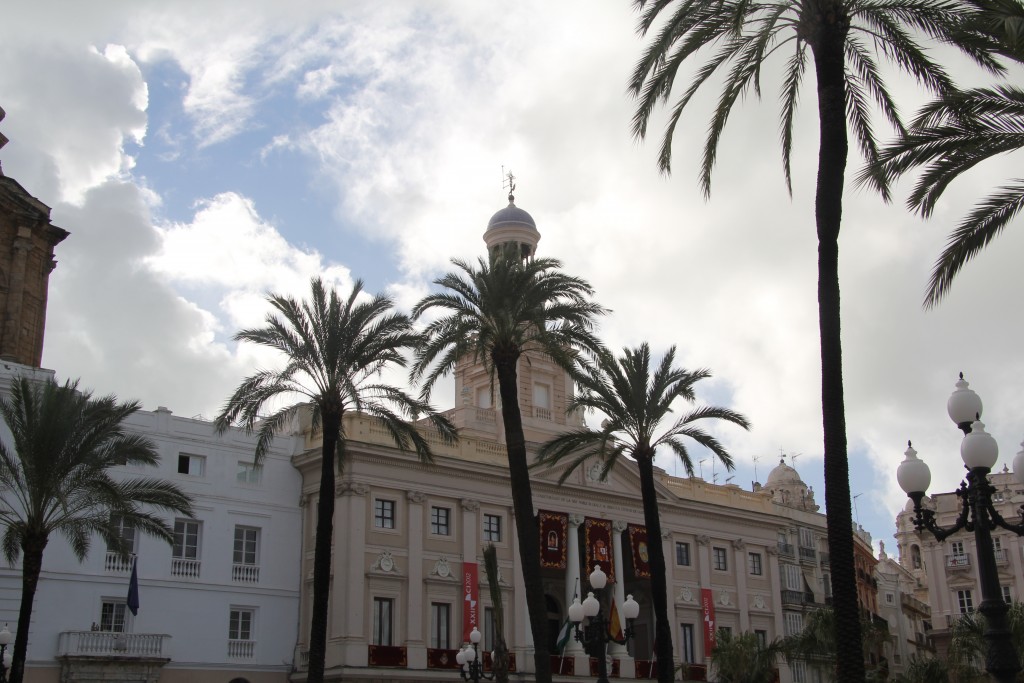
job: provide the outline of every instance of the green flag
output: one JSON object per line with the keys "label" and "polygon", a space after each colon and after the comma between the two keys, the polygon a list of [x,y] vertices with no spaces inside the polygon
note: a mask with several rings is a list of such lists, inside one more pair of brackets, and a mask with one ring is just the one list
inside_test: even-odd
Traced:
{"label": "green flag", "polygon": [[563,652],[571,636],[572,630],[572,626],[568,616],[567,616],[559,632],[557,639],[557,648],[560,653]]}

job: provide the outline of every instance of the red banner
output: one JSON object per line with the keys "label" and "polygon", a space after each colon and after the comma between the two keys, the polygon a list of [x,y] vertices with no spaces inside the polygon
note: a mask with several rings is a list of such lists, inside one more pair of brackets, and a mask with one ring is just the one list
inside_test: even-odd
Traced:
{"label": "red banner", "polygon": [[704,656],[709,657],[715,647],[715,638],[716,628],[713,595],[711,589],[702,589],[701,593],[702,597],[702,604],[704,627]]}
{"label": "red banner", "polygon": [[614,567],[612,556],[612,526],[611,521],[591,518],[585,518],[585,544],[587,556],[586,561],[585,574],[589,576],[595,565],[599,564],[608,577],[609,584],[615,581]]}
{"label": "red banner", "polygon": [[538,515],[540,532],[540,550],[541,564],[542,568],[561,569],[567,569],[567,554],[568,514],[545,511],[541,510]]}
{"label": "red banner", "polygon": [[627,526],[630,543],[634,575],[639,578],[650,578],[651,575],[650,570],[647,540],[647,532],[646,527],[631,524]]}
{"label": "red banner", "polygon": [[463,643],[470,643],[470,634],[474,628],[479,628],[479,598],[478,567],[476,563],[463,562],[463,604],[464,608],[463,615]]}

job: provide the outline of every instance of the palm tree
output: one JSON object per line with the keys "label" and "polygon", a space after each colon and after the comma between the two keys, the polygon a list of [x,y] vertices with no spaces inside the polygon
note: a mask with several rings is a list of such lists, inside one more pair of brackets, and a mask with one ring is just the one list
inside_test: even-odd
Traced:
{"label": "palm tree", "polygon": [[[826,677],[837,668],[840,654],[845,647],[839,647],[835,636],[837,615],[832,608],[824,607],[806,613],[802,630],[782,639],[781,646],[789,663],[803,661]],[[862,618],[860,631],[862,635],[861,651],[876,651],[890,638],[887,622],[877,622],[869,618]],[[864,680],[885,679],[877,668],[867,672]]]}
{"label": "palm tree", "polygon": [[931,656],[924,657],[915,655],[911,655],[904,673],[896,677],[896,683],[950,683],[950,669],[945,661]]}
{"label": "palm tree", "polygon": [[[1024,90],[1009,83],[948,93],[923,107],[906,131],[896,140],[882,150],[878,158],[860,174],[858,181],[876,187],[886,201],[890,200],[889,184],[910,170],[921,167],[923,171],[907,201],[907,208],[926,218],[931,216],[945,189],[963,173],[990,158],[1024,148]],[[972,209],[948,237],[945,248],[934,265],[924,302],[926,309],[936,305],[948,293],[957,274],[1012,221],[1024,205],[1024,179],[1014,179],[991,193]],[[1024,62],[1024,5],[1018,0],[972,0],[975,9],[966,25],[965,40],[975,40],[981,47],[1020,63]]]}
{"label": "palm tree", "polygon": [[[985,618],[980,612],[970,612],[962,615],[953,623],[948,656],[948,665],[956,680],[961,681],[988,678],[983,669],[988,649],[988,641],[985,636],[987,626]],[[1010,605],[1007,615],[1008,624],[1012,641],[1018,657],[1024,665],[1024,603],[1014,602]],[[1024,680],[1024,671],[1018,672],[1017,680]]]}
{"label": "palm tree", "polygon": [[777,674],[776,661],[782,653],[781,641],[762,643],[757,634],[750,632],[745,632],[735,635],[723,628],[716,633],[716,645],[711,654],[711,661],[714,668],[716,683],[774,683]]}
{"label": "palm tree", "polygon": [[[580,389],[567,410],[594,410],[606,416],[599,429],[585,427],[561,434],[539,448],[538,465],[555,465],[567,459],[570,463],[558,480],[560,484],[579,466],[595,456],[603,460],[602,477],[606,477],[623,455],[636,461],[639,474],[645,523],[649,539],[661,539],[661,529],[654,475],[654,457],[659,446],[664,446],[680,458],[688,474],[693,475],[693,464],[684,439],[691,439],[715,454],[729,469],[733,468],[732,457],[717,439],[700,428],[696,423],[711,419],[725,420],[748,429],[750,425],[744,416],[727,408],[699,406],[675,418],[670,417],[678,398],[690,404],[695,400],[694,385],[711,374],[705,369],[691,371],[674,366],[675,347],[670,348],[652,374],[650,348],[645,342],[635,349],[626,348],[618,359],[608,352],[600,353],[594,363],[583,364],[574,376]],[[656,658],[660,662],[673,662],[672,629],[668,611],[665,558],[661,542],[648,543],[652,601],[655,617]],[[674,678],[672,668],[659,666],[659,681],[666,683]]]}
{"label": "palm tree", "polygon": [[[457,437],[453,426],[428,404],[379,379],[385,368],[406,366],[404,351],[415,346],[419,339],[406,315],[393,311],[393,301],[387,296],[366,297],[358,280],[344,301],[334,290],[328,292],[319,278],[313,278],[309,300],[300,302],[288,296],[271,294],[267,299],[274,311],[267,315],[265,327],[240,330],[234,340],[247,341],[277,350],[287,358],[282,370],[261,370],[243,380],[225,404],[215,423],[221,432],[237,421],[249,432],[258,432],[255,459],[258,465],[267,452],[275,435],[303,409],[311,411],[313,427],[322,434],[321,468],[314,553],[313,595],[307,681],[321,683],[324,675],[334,509],[335,465],[343,469],[346,438],[342,418],[350,410],[376,417],[402,451],[413,448],[422,461],[432,460],[430,445],[415,425],[403,419],[425,415],[442,439],[450,443]],[[264,418],[261,413],[273,400],[298,400]]]}
{"label": "palm tree", "polygon": [[[870,112],[872,102],[895,127],[901,127],[896,107],[886,87],[875,54],[880,53],[932,91],[943,94],[953,89],[949,77],[921,48],[912,36],[921,34],[955,43],[959,37],[958,27],[969,4],[964,0],[633,0],[640,15],[638,30],[643,37],[661,21],[633,72],[629,89],[639,101],[633,118],[633,135],[644,139],[653,109],[672,98],[676,75],[686,60],[707,48],[708,57],[673,104],[657,161],[662,172],[670,173],[673,133],[683,112],[701,86],[721,72],[724,83],[706,136],[699,183],[706,197],[710,194],[711,177],[724,127],[737,101],[748,92],[760,97],[762,71],[771,56],[789,47],[782,80],[780,138],[786,187],[791,189],[790,163],[796,105],[809,59],[813,60],[819,120],[818,170],[815,198],[815,222],[818,241],[818,294],[827,523],[840,640],[853,644],[840,653],[839,681],[861,681],[864,677],[857,612],[843,386],[838,245],[850,126],[862,154],[871,162],[878,156]],[[964,43],[960,47],[983,65],[992,61],[983,49]]]}
{"label": "palm tree", "polygon": [[435,381],[451,372],[459,359],[470,357],[482,361],[498,384],[504,428],[519,552],[534,646],[536,680],[544,683],[551,680],[546,608],[541,575],[538,526],[534,516],[525,438],[518,398],[518,361],[532,353],[546,354],[563,368],[571,367],[579,351],[592,351],[600,346],[592,331],[595,317],[607,311],[589,299],[592,289],[586,281],[560,272],[561,262],[551,258],[522,259],[515,244],[494,250],[488,260],[479,259],[476,265],[453,259],[458,271],[449,273],[434,282],[446,291],[429,295],[414,306],[413,315],[418,318],[435,308],[447,313],[426,326],[413,371],[413,379],[422,380],[422,397],[428,396]]}
{"label": "palm tree", "polygon": [[12,565],[23,553],[21,602],[9,682],[22,682],[35,593],[38,585],[44,550],[54,532],[66,538],[79,561],[86,558],[94,532],[100,535],[111,549],[123,552],[124,548],[117,521],[124,520],[143,532],[172,543],[174,530],[152,509],[192,516],[191,498],[174,484],[152,478],[113,479],[110,469],[123,465],[156,465],[159,458],[154,444],[142,435],[127,433],[124,422],[141,407],[137,401],[118,402],[114,395],[93,399],[91,392],[78,390],[78,381],[67,381],[62,385],[51,379],[39,383],[20,376],[12,384],[10,396],[0,398],[0,414],[12,433],[11,445],[0,441],[0,521],[5,527],[2,543],[5,558]]}

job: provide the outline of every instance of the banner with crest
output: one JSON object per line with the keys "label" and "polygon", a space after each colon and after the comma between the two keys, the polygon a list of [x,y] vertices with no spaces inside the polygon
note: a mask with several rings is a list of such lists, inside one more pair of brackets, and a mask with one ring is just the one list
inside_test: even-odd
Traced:
{"label": "banner with crest", "polygon": [[612,556],[612,521],[587,517],[585,520],[584,527],[586,555],[586,563],[584,575],[589,576],[596,564],[600,564],[602,571],[607,574],[609,583],[615,582],[615,569]]}
{"label": "banner with crest", "polygon": [[629,524],[627,527],[630,545],[634,575],[639,578],[651,578],[650,568],[648,549],[647,531],[645,526]]}
{"label": "banner with crest", "polygon": [[567,569],[568,514],[541,510],[538,514],[540,535],[540,555],[542,568],[559,569]]}

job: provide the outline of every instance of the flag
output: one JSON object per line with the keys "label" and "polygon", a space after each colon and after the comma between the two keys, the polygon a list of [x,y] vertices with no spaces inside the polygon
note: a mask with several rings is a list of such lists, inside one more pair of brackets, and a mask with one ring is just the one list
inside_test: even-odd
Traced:
{"label": "flag", "polygon": [[556,647],[561,654],[564,650],[571,636],[572,630],[572,624],[567,616],[558,634]]}
{"label": "flag", "polygon": [[134,558],[132,568],[126,603],[133,616],[137,616],[139,608],[139,591],[137,571],[137,558]]}
{"label": "flag", "polygon": [[623,633],[618,611],[615,601],[613,596],[611,605],[609,623],[608,629],[610,637],[615,641],[619,641],[623,640]]}

